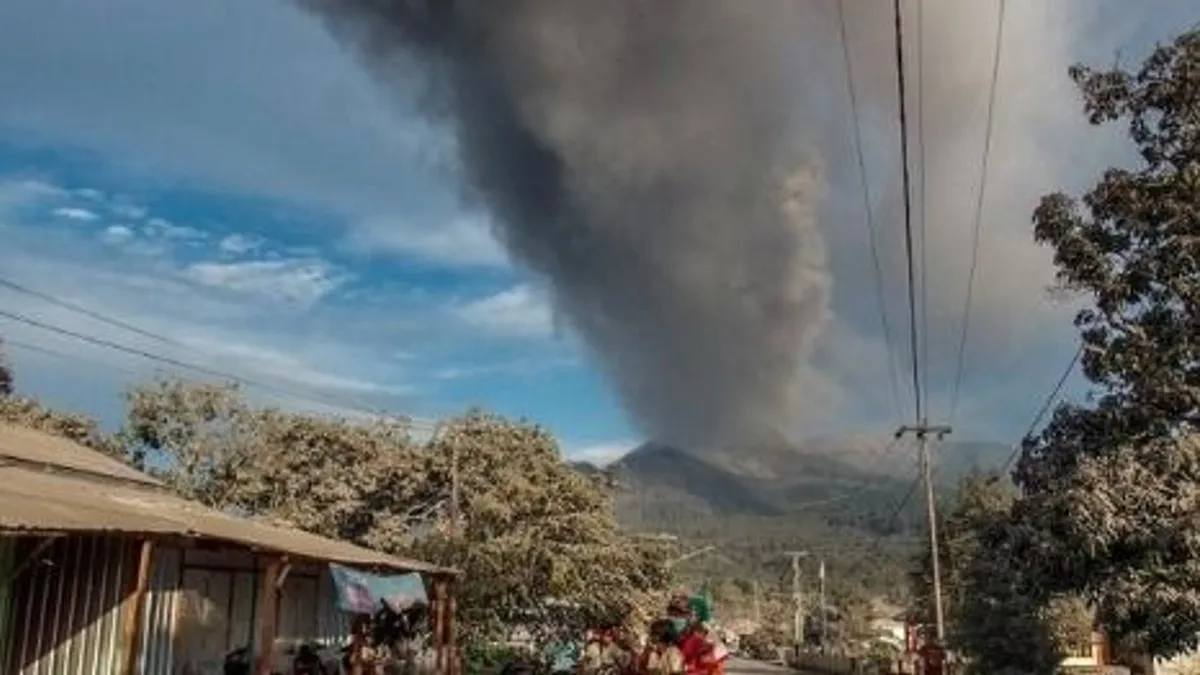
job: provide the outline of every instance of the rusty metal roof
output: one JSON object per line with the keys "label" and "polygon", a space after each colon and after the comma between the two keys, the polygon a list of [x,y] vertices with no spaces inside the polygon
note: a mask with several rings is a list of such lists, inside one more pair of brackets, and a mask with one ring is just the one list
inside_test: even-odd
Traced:
{"label": "rusty metal roof", "polygon": [[184,537],[225,543],[269,553],[283,554],[308,560],[393,570],[453,575],[454,570],[423,562],[397,557],[297,530],[224,513],[171,494],[152,478],[90,449],[28,429],[0,424],[0,532],[51,533],[101,533],[156,537]]}

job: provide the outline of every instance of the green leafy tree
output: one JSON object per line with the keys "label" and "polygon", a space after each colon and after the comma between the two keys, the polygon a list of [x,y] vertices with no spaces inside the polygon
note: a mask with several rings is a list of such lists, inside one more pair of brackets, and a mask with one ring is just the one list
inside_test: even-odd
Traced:
{"label": "green leafy tree", "polygon": [[1200,540],[1200,455],[1193,435],[1200,411],[1200,32],[1192,30],[1155,49],[1137,71],[1071,68],[1091,124],[1125,124],[1141,160],[1132,168],[1112,168],[1079,200],[1060,193],[1044,197],[1034,216],[1036,239],[1054,248],[1060,286],[1091,300],[1075,319],[1084,343],[1083,368],[1096,393],[1089,405],[1062,405],[1040,437],[1027,443],[1015,476],[1025,494],[1016,507],[1020,518],[1043,532],[1022,564],[1039,568],[1042,583],[1055,590],[1082,593],[1098,610],[1101,622],[1119,642],[1159,657],[1196,647],[1200,628],[1200,559],[1196,542]]}

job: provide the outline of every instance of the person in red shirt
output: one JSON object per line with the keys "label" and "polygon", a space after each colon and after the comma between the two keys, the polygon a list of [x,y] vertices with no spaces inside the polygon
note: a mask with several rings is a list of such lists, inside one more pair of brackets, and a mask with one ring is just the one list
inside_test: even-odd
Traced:
{"label": "person in red shirt", "polygon": [[683,656],[687,675],[724,675],[728,653],[719,639],[707,626],[710,616],[710,610],[707,602],[700,598],[681,597],[674,599],[668,608],[668,616],[681,630],[678,645]]}

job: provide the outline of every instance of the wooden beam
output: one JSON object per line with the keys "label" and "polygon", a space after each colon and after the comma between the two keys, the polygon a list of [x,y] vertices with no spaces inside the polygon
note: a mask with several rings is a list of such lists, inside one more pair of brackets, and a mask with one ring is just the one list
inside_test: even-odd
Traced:
{"label": "wooden beam", "polygon": [[144,606],[153,567],[153,555],[154,545],[152,540],[146,539],[141,542],[138,565],[132,594],[127,600],[124,610],[122,654],[123,656],[122,675],[135,675],[139,659],[142,633]]}
{"label": "wooden beam", "polygon": [[64,536],[60,534],[54,534],[46,536],[35,546],[33,550],[26,555],[24,560],[13,569],[8,576],[2,582],[4,586],[9,586],[13,584],[27,571],[33,566],[40,562],[41,555],[52,545]]}
{"label": "wooden beam", "polygon": [[281,559],[272,559],[263,571],[260,587],[260,610],[258,618],[258,654],[256,671],[257,675],[272,675],[272,658],[277,632],[278,604],[279,594],[278,583],[284,563]]}
{"label": "wooden beam", "polygon": [[455,629],[457,605],[456,598],[457,593],[456,584],[450,581],[446,581],[444,590],[446,606],[445,628],[448,657],[450,665],[449,672],[453,675],[461,675],[461,665],[456,640],[456,633]]}
{"label": "wooden beam", "polygon": [[432,584],[433,592],[432,607],[433,611],[432,626],[434,641],[436,672],[440,675],[444,675],[448,673],[445,643],[445,617],[446,613],[445,600],[445,581],[440,577],[435,577]]}

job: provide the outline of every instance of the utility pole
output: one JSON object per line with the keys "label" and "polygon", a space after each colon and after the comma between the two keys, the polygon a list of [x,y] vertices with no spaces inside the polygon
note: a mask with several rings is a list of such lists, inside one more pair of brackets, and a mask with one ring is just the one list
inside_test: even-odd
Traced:
{"label": "utility pole", "polygon": [[451,445],[451,459],[450,474],[451,484],[450,507],[450,527],[452,535],[457,535],[459,523],[460,515],[459,482],[459,461],[457,444],[452,442]]}
{"label": "utility pole", "polygon": [[792,577],[792,593],[794,605],[793,630],[794,642],[798,648],[803,645],[804,625],[804,612],[803,597],[801,587],[801,578],[800,559],[809,556],[808,551],[789,551],[784,554],[791,557]]}
{"label": "utility pole", "polygon": [[937,516],[933,480],[932,461],[929,445],[929,438],[931,434],[939,441],[952,432],[952,427],[944,425],[929,425],[927,420],[922,419],[919,425],[911,426],[903,426],[895,433],[896,439],[908,434],[914,434],[918,441],[919,460],[921,475],[925,490],[927,523],[931,560],[932,582],[933,587],[936,634],[939,646],[944,644],[945,632],[940,573],[940,559],[937,529]]}
{"label": "utility pole", "polygon": [[824,559],[821,559],[819,569],[819,595],[821,618],[821,645],[822,653],[826,649],[828,634],[828,615],[826,607],[826,572]]}
{"label": "utility pole", "polygon": [[760,583],[758,580],[754,580],[753,585],[753,597],[754,619],[756,630],[761,629],[762,619],[761,608]]}

